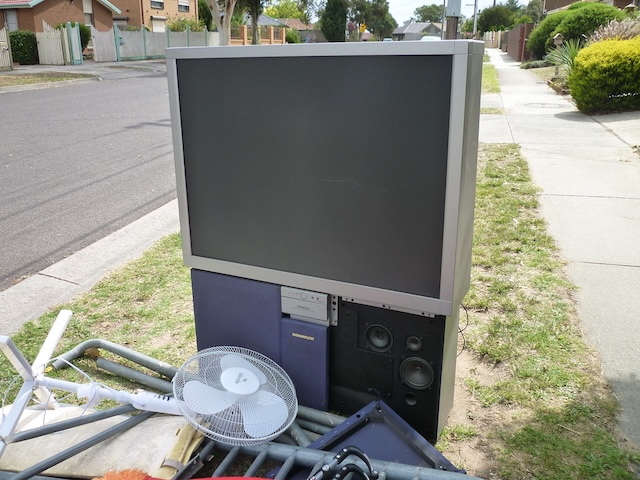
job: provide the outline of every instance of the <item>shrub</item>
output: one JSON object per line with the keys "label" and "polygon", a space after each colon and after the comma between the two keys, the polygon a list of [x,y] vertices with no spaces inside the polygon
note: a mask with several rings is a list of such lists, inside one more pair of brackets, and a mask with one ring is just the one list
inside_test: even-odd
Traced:
{"label": "shrub", "polygon": [[546,59],[553,64],[561,68],[560,77],[565,83],[575,64],[575,60],[579,52],[582,48],[582,42],[578,39],[569,39],[557,48],[552,50],[547,54]]}
{"label": "shrub", "polygon": [[302,42],[299,31],[289,28],[287,28],[286,31],[286,38],[285,36],[286,43],[300,43]]}
{"label": "shrub", "polygon": [[36,36],[34,32],[20,30],[9,32],[9,39],[11,46],[13,61],[22,65],[29,65],[38,64],[39,61]]}
{"label": "shrub", "polygon": [[630,40],[610,40],[594,43],[582,49],[576,57],[573,69],[568,80],[572,96],[579,110],[588,113],[606,111],[640,110],[640,36]]}
{"label": "shrub", "polygon": [[623,20],[612,20],[606,25],[599,27],[588,39],[589,43],[610,39],[626,40],[640,36],[640,19],[631,18],[627,18]]}
{"label": "shrub", "polygon": [[531,69],[542,68],[547,67],[555,65],[546,59],[544,60],[540,60],[526,61],[521,63],[520,68],[523,69]]}
{"label": "shrub", "polygon": [[176,32],[182,32],[187,30],[192,31],[202,31],[204,28],[203,22],[200,20],[195,20],[191,18],[175,18],[177,19],[172,19],[167,23],[167,27],[169,31]]}
{"label": "shrub", "polygon": [[545,45],[548,38],[551,38],[551,34],[563,20],[565,16],[570,14],[568,10],[564,10],[547,16],[530,34],[527,40],[526,46],[529,52],[537,59],[542,59],[546,53],[547,49]]}
{"label": "shrub", "polygon": [[211,9],[209,5],[206,0],[198,0],[198,19],[202,24],[209,32],[214,30],[213,22],[214,23],[212,14]]}
{"label": "shrub", "polygon": [[626,15],[620,10],[612,6],[601,3],[581,3],[573,4],[567,11],[570,14],[566,15],[547,40],[545,45],[547,50],[554,48],[553,37],[557,34],[561,34],[565,41],[572,39],[577,39],[581,41],[591,34],[601,26],[607,24],[612,20],[622,20]]}

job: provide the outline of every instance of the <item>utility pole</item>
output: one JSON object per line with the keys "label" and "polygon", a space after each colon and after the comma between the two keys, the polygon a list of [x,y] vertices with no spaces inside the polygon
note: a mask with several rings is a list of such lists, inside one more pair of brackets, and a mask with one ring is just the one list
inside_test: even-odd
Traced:
{"label": "utility pole", "polygon": [[461,0],[449,0],[447,5],[446,16],[446,39],[456,39],[457,37],[459,17],[461,16]]}

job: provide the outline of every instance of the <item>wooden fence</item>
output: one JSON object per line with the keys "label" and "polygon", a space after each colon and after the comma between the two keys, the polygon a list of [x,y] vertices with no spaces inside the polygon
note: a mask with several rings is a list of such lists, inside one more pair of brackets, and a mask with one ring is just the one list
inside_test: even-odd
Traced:
{"label": "wooden fence", "polygon": [[500,48],[503,41],[503,37],[505,33],[504,31],[491,31],[483,33],[483,39],[485,43],[485,47],[490,48]]}
{"label": "wooden fence", "polygon": [[13,69],[12,63],[12,59],[10,45],[7,28],[0,28],[0,71],[9,70]]}
{"label": "wooden fence", "polygon": [[[219,45],[218,33],[205,31],[163,32],[150,32],[145,29],[122,31],[115,25],[111,31],[101,32],[91,26],[91,47],[95,62],[106,62],[165,58],[165,49],[173,47],[212,46]],[[63,29],[53,29],[40,33],[36,33],[40,63],[51,65],[78,64],[82,63],[79,28],[68,23]],[[260,27],[260,44],[285,44],[285,28]],[[251,27],[242,26],[232,30],[231,45],[247,45],[251,43]],[[0,69],[2,65],[2,39],[0,35]]]}
{"label": "wooden fence", "polygon": [[39,61],[40,65],[62,65],[69,64],[73,65],[82,64],[83,60],[80,36],[78,22],[74,25],[68,24],[60,29],[47,28],[45,32],[36,32],[36,36]]}
{"label": "wooden fence", "polygon": [[[278,28],[271,26],[264,26],[259,27],[260,33],[260,44],[286,44],[286,28]],[[245,25],[231,28],[231,36],[230,45],[247,45],[251,44],[252,32],[252,28]]]}
{"label": "wooden fence", "polygon": [[98,31],[95,27],[91,26],[91,46],[93,53],[94,61],[99,62],[112,62],[117,61],[117,56],[115,36],[114,30],[104,31]]}
{"label": "wooden fence", "polygon": [[207,46],[218,45],[218,32],[194,31],[174,32],[170,31],[160,32],[150,32],[143,28],[139,30],[131,30],[121,31],[115,25],[112,32],[93,32],[97,40],[93,43],[94,61],[112,61],[135,60],[154,59],[165,58],[165,49],[171,47]]}

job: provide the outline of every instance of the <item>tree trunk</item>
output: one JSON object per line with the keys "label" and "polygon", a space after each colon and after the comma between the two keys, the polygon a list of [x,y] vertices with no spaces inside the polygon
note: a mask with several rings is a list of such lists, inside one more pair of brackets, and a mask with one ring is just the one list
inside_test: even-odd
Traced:
{"label": "tree trunk", "polygon": [[220,4],[215,0],[208,0],[217,29],[219,33],[219,46],[225,46],[230,44],[231,35],[230,30],[233,11],[236,4],[236,0],[224,0],[224,13],[221,17]]}
{"label": "tree trunk", "polygon": [[257,12],[253,11],[251,12],[252,16],[252,45],[256,45],[260,44],[260,26],[258,25],[259,15],[257,15]]}

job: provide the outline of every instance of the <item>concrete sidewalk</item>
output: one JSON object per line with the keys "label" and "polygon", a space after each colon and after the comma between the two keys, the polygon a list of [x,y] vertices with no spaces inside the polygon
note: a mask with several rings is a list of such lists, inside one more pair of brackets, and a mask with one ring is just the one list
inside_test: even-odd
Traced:
{"label": "concrete sidewalk", "polygon": [[530,71],[520,69],[518,64],[500,50],[491,49],[487,52],[497,70],[502,93],[483,97],[483,106],[503,108],[505,115],[481,115],[480,141],[494,143],[518,143],[528,163],[535,183],[542,189],[540,200],[542,212],[567,264],[567,273],[577,288],[578,310],[587,340],[599,351],[603,365],[603,372],[621,403],[620,430],[623,436],[636,447],[640,447],[640,364],[640,332],[638,319],[640,315],[640,150],[640,112],[595,116],[588,116],[578,112],[568,98],[558,95]]}

